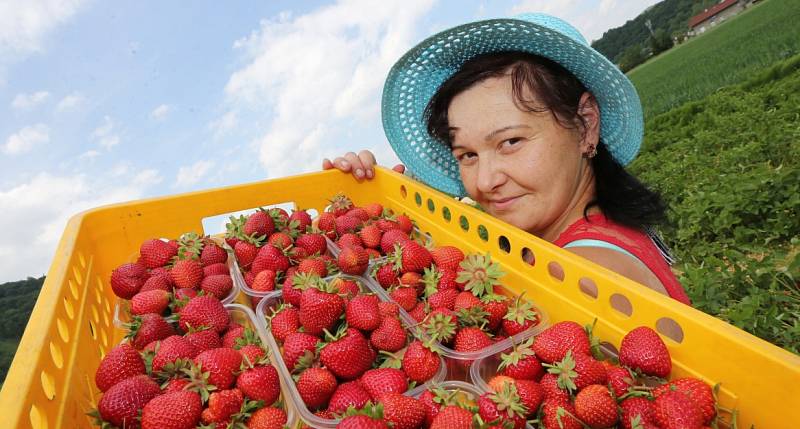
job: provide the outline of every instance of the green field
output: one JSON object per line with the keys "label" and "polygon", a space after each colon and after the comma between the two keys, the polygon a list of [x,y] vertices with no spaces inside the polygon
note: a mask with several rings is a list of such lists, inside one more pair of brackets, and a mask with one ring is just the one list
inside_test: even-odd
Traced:
{"label": "green field", "polygon": [[695,38],[666,52],[629,72],[630,77],[640,94],[646,119],[692,100],[698,100],[722,87],[748,79],[752,73],[775,62],[792,56],[800,52],[800,0],[763,0],[738,16]]}

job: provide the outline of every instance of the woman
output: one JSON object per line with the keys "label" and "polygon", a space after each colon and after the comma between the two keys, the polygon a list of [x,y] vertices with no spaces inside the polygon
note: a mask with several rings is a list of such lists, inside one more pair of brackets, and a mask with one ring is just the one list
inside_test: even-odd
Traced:
{"label": "woman", "polygon": [[[669,268],[668,255],[650,230],[664,220],[665,207],[660,197],[627,173],[623,167],[633,159],[641,146],[643,123],[638,95],[627,77],[586,43],[578,31],[559,19],[544,14],[526,14],[513,18],[474,22],[450,29],[426,39],[403,56],[390,71],[384,90],[382,109],[384,127],[388,140],[404,164],[393,168],[401,173],[406,169],[425,183],[451,195],[468,196],[480,204],[489,214],[593,261],[653,289],[689,305],[689,299]],[[335,168],[353,174],[358,180],[372,178],[376,160],[371,152],[365,151],[323,161],[323,169]]]}

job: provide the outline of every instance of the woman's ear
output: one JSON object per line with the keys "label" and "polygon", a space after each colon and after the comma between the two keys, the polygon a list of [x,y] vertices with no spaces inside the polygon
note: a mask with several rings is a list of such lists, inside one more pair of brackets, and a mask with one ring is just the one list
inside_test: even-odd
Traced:
{"label": "woman's ear", "polygon": [[584,91],[580,99],[577,114],[581,119],[582,129],[580,146],[580,150],[584,153],[592,152],[597,146],[599,142],[600,132],[600,115],[599,106],[593,94]]}

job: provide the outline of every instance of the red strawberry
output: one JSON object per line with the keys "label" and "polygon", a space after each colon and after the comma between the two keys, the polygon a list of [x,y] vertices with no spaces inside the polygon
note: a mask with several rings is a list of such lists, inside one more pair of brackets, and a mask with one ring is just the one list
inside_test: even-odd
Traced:
{"label": "red strawberry", "polygon": [[323,260],[318,258],[307,258],[300,261],[298,265],[297,272],[307,273],[314,274],[321,277],[326,277],[328,274],[327,266]]}
{"label": "red strawberry", "polygon": [[636,370],[640,370],[643,374],[664,378],[668,376],[671,370],[671,361],[669,353],[665,344],[656,331],[646,326],[642,326],[634,329],[629,332],[623,337],[619,351],[619,358],[620,364]]}
{"label": "red strawberry", "polygon": [[173,378],[168,380],[166,385],[162,389],[162,393],[170,393],[185,390],[185,387],[190,384],[191,381],[185,378]]}
{"label": "red strawberry", "polygon": [[548,400],[562,402],[567,402],[570,398],[569,393],[566,388],[560,386],[558,380],[557,374],[545,373],[540,380],[540,385],[542,386],[545,400]]}
{"label": "red strawberry", "polygon": [[223,347],[214,349],[207,350],[199,354],[194,358],[194,362],[198,365],[203,372],[209,372],[208,382],[220,389],[228,389],[233,385],[236,379],[235,372],[239,370],[243,359],[241,354],[236,350],[229,348]]}
{"label": "red strawberry", "polygon": [[396,303],[392,302],[385,302],[381,301],[383,302],[379,302],[378,306],[381,317],[394,316],[399,316],[399,307]]}
{"label": "red strawberry", "polygon": [[395,246],[395,253],[391,256],[396,268],[402,272],[413,272],[422,273],[424,269],[430,266],[432,262],[432,258],[430,253],[426,248],[412,240],[408,240]]}
{"label": "red strawberry", "polygon": [[528,412],[527,417],[535,415],[541,403],[544,399],[544,391],[540,384],[531,380],[515,380],[514,383],[516,387],[518,395],[523,406],[524,405]]}
{"label": "red strawberry", "polygon": [[463,352],[468,352],[477,351],[489,346],[493,343],[491,338],[483,331],[479,328],[475,327],[465,327],[457,331],[454,342],[454,347],[456,351]]}
{"label": "red strawberry", "polygon": [[214,264],[207,265],[203,267],[204,277],[215,275],[229,275],[230,273],[227,264],[223,263],[216,263]]}
{"label": "red strawberry", "polygon": [[127,378],[145,373],[146,370],[144,362],[137,350],[127,343],[121,343],[110,351],[102,360],[95,374],[95,382],[98,388],[104,392],[117,383]]}
{"label": "red strawberry", "polygon": [[340,270],[345,274],[358,275],[363,274],[367,267],[369,260],[368,254],[366,252],[362,247],[353,246],[349,246],[342,249],[337,258],[337,264]]}
{"label": "red strawberry", "polygon": [[397,393],[385,393],[378,401],[383,405],[384,419],[390,424],[393,429],[415,429],[420,427],[425,419],[425,411],[418,400],[412,397]]}
{"label": "red strawberry", "polygon": [[417,322],[422,322],[428,314],[430,307],[423,302],[418,302],[416,306],[410,311],[407,313]]}
{"label": "red strawberry", "polygon": [[[436,292],[429,296],[428,303],[432,309],[442,308],[446,308],[449,310],[454,310],[456,298],[459,294],[458,290],[452,289],[444,289]],[[472,296],[471,292],[469,295]]]}
{"label": "red strawberry", "polygon": [[232,278],[228,275],[215,275],[203,278],[200,288],[208,295],[211,295],[219,299],[224,299],[230,292],[233,286]]}
{"label": "red strawberry", "polygon": [[234,348],[238,342],[242,342],[242,339],[245,337],[247,329],[242,325],[236,322],[231,321],[224,333],[221,339],[222,341],[222,347]]}
{"label": "red strawberry", "polygon": [[364,389],[358,381],[352,381],[340,384],[330,399],[328,407],[328,411],[335,413],[344,413],[351,405],[356,409],[362,409],[371,399],[368,392]]}
{"label": "red strawberry", "polygon": [[454,304],[453,310],[458,311],[464,309],[469,309],[475,307],[481,307],[481,301],[474,295],[471,292],[465,291],[457,294]]}
{"label": "red strawberry", "polygon": [[389,293],[391,299],[395,302],[402,308],[407,311],[411,311],[417,304],[417,294],[415,289],[410,287],[397,287]]}
{"label": "red strawberry", "polygon": [[238,265],[244,269],[248,269],[256,257],[258,253],[258,247],[254,244],[248,241],[238,241],[234,247],[234,253],[236,257]]}
{"label": "red strawberry", "polygon": [[539,359],[544,362],[551,363],[562,360],[566,354],[568,350],[572,350],[574,354],[590,354],[590,348],[589,338],[584,328],[575,322],[571,321],[563,321],[555,324],[549,327],[536,336],[533,345],[533,349]]}
{"label": "red strawberry", "polygon": [[363,206],[363,210],[372,218],[376,218],[380,217],[383,213],[383,206],[378,203],[371,203]]}
{"label": "red strawberry", "polygon": [[381,238],[380,246],[383,253],[388,255],[394,251],[396,244],[401,244],[406,242],[410,240],[407,234],[402,231],[398,229],[390,229],[385,231]]}
{"label": "red strawberry", "polygon": [[616,398],[618,398],[627,393],[629,387],[633,386],[633,379],[628,369],[616,366],[606,361],[602,361],[603,365],[605,366],[608,377],[608,382],[612,392]]}
{"label": "red strawberry", "polygon": [[123,380],[113,385],[103,394],[98,403],[98,411],[101,418],[105,421],[117,427],[138,428],[139,424],[137,419],[139,411],[152,399],[159,395],[161,391],[158,385],[146,375],[137,375]]}
{"label": "red strawberry", "polygon": [[336,217],[331,213],[326,212],[319,215],[318,220],[317,227],[329,238],[334,238],[336,235],[336,225],[335,221]]}
{"label": "red strawberry", "polygon": [[282,429],[286,427],[288,417],[285,411],[276,407],[264,407],[253,412],[247,423],[247,429]]}
{"label": "red strawberry", "polygon": [[364,222],[370,220],[371,215],[365,211],[363,207],[354,207],[347,211],[346,215],[354,217]]}
{"label": "red strawberry", "polygon": [[458,406],[453,405],[449,405],[442,408],[434,418],[429,429],[473,429],[473,416],[472,412]]}
{"label": "red strawberry", "polygon": [[296,263],[297,261],[301,261],[311,256],[311,254],[304,247],[294,246],[287,250],[287,255],[290,260],[290,263]]}
{"label": "red strawberry", "polygon": [[179,316],[179,325],[184,331],[188,331],[190,327],[195,328],[199,328],[202,326],[210,327],[220,333],[224,332],[227,328],[230,321],[230,316],[220,301],[216,298],[203,295],[191,299],[182,309]]}
{"label": "red strawberry", "polygon": [[694,378],[688,377],[674,380],[666,384],[660,386],[653,391],[653,395],[657,398],[668,390],[676,390],[686,395],[702,412],[705,424],[709,424],[716,414],[715,402],[712,388],[706,383],[701,380]]}
{"label": "red strawberry", "polygon": [[410,218],[406,214],[396,215],[395,220],[399,228],[407,234],[410,234],[413,230],[414,225]]}
{"label": "red strawberry", "polygon": [[290,261],[283,251],[271,245],[265,245],[259,249],[258,253],[252,264],[251,270],[257,273],[266,269],[276,272],[286,272],[290,265]]}
{"label": "red strawberry", "polygon": [[197,296],[197,290],[189,288],[180,288],[174,290],[175,300],[180,301],[185,301],[179,307],[174,310],[175,312],[179,312],[183,305],[189,302],[188,301]]}
{"label": "red strawberry", "polygon": [[379,299],[374,295],[358,295],[348,302],[345,309],[346,320],[349,326],[364,331],[372,331],[378,328],[381,324],[381,317],[379,309]]}
{"label": "red strawberry", "polygon": [[286,249],[293,245],[293,241],[290,235],[286,233],[282,232],[275,232],[268,237],[267,243],[279,249]]}
{"label": "red strawberry", "polygon": [[152,399],[143,409],[141,421],[142,429],[194,429],[199,422],[202,410],[202,404],[200,395],[196,392],[185,390],[162,395]]}
{"label": "red strawberry", "polygon": [[301,325],[307,333],[314,335],[320,335],[326,329],[330,329],[339,318],[344,311],[344,301],[340,296],[332,292],[329,285],[318,285],[323,289],[321,290],[316,287],[310,287],[302,292],[300,304],[299,317]]}
{"label": "red strawberry", "polygon": [[600,384],[605,385],[607,381],[607,373],[604,365],[590,356],[585,354],[577,354],[573,355],[572,351],[568,351],[565,358],[553,365],[548,365],[550,373],[559,375],[558,383],[560,387],[565,388],[571,392],[582,389],[587,386],[594,384]]}
{"label": "red strawberry", "polygon": [[307,354],[313,356],[317,348],[317,344],[321,342],[318,337],[302,332],[295,332],[289,334],[284,342],[282,355],[287,368],[292,371],[300,358]]}
{"label": "red strawberry", "polygon": [[296,240],[294,245],[297,247],[301,247],[307,250],[309,255],[319,254],[323,254],[327,251],[327,246],[325,238],[322,234],[314,233],[301,234]]}
{"label": "red strawberry", "polygon": [[541,421],[545,429],[582,429],[585,427],[575,417],[576,412],[574,406],[567,401],[557,401],[549,399],[544,401],[541,412]]}
{"label": "red strawberry", "polygon": [[621,424],[624,429],[633,429],[634,425],[633,423],[638,417],[638,421],[640,429],[658,429],[655,419],[654,402],[641,397],[628,397],[619,404],[622,410],[620,420]]}
{"label": "red strawberry", "polygon": [[337,386],[336,377],[328,370],[324,368],[314,367],[305,370],[301,373],[297,381],[297,389],[301,398],[309,409],[324,408],[335,391]]}
{"label": "red strawberry", "polygon": [[300,327],[299,314],[298,310],[291,305],[283,304],[275,310],[270,320],[270,330],[275,339],[283,343],[290,334],[298,331]]}
{"label": "red strawberry", "polygon": [[243,346],[239,349],[240,354],[242,354],[243,359],[245,363],[245,367],[257,363],[265,357],[267,353],[265,349],[260,345],[251,343]]}
{"label": "red strawberry", "polygon": [[522,301],[522,294],[508,307],[508,310],[502,321],[503,332],[509,336],[513,336],[525,331],[539,322],[539,316],[533,308],[531,303],[526,301]]}
{"label": "red strawberry", "polygon": [[441,364],[441,360],[438,354],[437,354],[427,347],[420,340],[415,340],[409,344],[402,358],[402,369],[411,381],[421,384],[431,379],[439,371]]}
{"label": "red strawberry", "polygon": [[462,251],[456,247],[452,246],[439,246],[430,251],[434,264],[441,270],[449,270],[455,272],[459,270],[459,265],[464,258],[464,255]]}
{"label": "red strawberry", "polygon": [[343,215],[347,213],[353,206],[352,201],[344,194],[340,193],[333,196],[329,201],[331,203],[327,210],[329,212],[333,214],[338,217]]}
{"label": "red strawberry", "polygon": [[[363,414],[356,414],[354,415],[344,417],[336,427],[339,429],[387,429],[390,427],[383,420],[381,417]],[[379,414],[382,416],[382,413]]]}
{"label": "red strawberry", "polygon": [[370,336],[370,342],[375,349],[379,351],[386,351],[392,353],[402,349],[406,343],[406,331],[398,318],[392,317],[385,317],[378,328],[374,330]]}
{"label": "red strawberry", "polygon": [[423,286],[422,277],[419,273],[415,272],[405,272],[400,275],[399,280],[400,285],[407,287],[414,288],[419,295],[419,288]]}
{"label": "red strawberry", "polygon": [[395,368],[379,368],[366,371],[361,377],[360,382],[373,400],[379,400],[382,395],[386,393],[404,393],[408,388],[408,381],[404,372]]}
{"label": "red strawberry", "polygon": [[276,274],[273,270],[266,269],[259,272],[255,276],[250,287],[253,290],[260,292],[267,292],[275,290]]}
{"label": "red strawberry", "polygon": [[575,399],[574,404],[576,412],[576,416],[591,427],[597,429],[607,428],[615,425],[618,419],[616,403],[607,387],[600,385],[594,384],[586,387],[579,391]]}
{"label": "red strawberry", "polygon": [[125,338],[130,338],[132,346],[138,350],[143,349],[147,344],[164,339],[175,333],[173,327],[159,314],[152,313],[139,316],[134,316],[129,324],[126,325],[128,332]]}
{"label": "red strawberry", "polygon": [[216,264],[226,264],[228,256],[226,251],[222,248],[209,240],[208,240],[203,247],[200,256],[200,261],[203,267],[204,267]]}
{"label": "red strawberry", "polygon": [[138,293],[131,299],[131,304],[130,313],[133,315],[140,315],[149,313],[162,314],[169,304],[170,293],[163,290],[152,290]]}
{"label": "red strawberry", "polygon": [[258,366],[246,370],[240,374],[236,380],[236,387],[239,388],[244,395],[253,400],[262,401],[268,406],[274,403],[278,398],[280,394],[280,382],[277,370],[270,364],[262,366]]}
{"label": "red strawberry", "polygon": [[144,266],[137,263],[127,263],[121,265],[112,271],[110,282],[114,293],[119,297],[125,299],[131,299],[142,288],[148,277],[147,269]]}
{"label": "red strawberry", "polygon": [[344,215],[346,216],[340,216],[335,219],[335,229],[337,236],[341,236],[347,233],[356,233],[361,226],[362,222],[359,218],[352,216]]}
{"label": "red strawberry", "polygon": [[242,231],[244,235],[258,237],[263,236],[267,236],[267,237],[273,233],[275,229],[275,225],[274,221],[267,212],[261,209],[248,216]]}
{"label": "red strawberry", "polygon": [[198,353],[207,350],[221,347],[222,343],[220,337],[214,329],[204,329],[190,332],[185,335],[186,340],[196,349]]}
{"label": "red strawberry", "polygon": [[655,420],[660,428],[667,429],[700,429],[703,425],[703,416],[701,411],[693,401],[687,396],[680,392],[670,390],[657,397],[654,402],[654,410]]}
{"label": "red strawberry", "polygon": [[168,264],[177,254],[177,248],[167,242],[157,239],[150,239],[144,241],[140,246],[139,254],[140,254],[139,262],[147,268],[157,268]]}
{"label": "red strawberry", "polygon": [[304,210],[295,210],[289,217],[290,224],[292,221],[296,221],[296,229],[299,231],[306,231],[306,228],[311,225],[312,221],[311,216]]}
{"label": "red strawberry", "polygon": [[164,370],[167,365],[173,363],[179,359],[192,359],[198,354],[198,350],[185,338],[177,335],[173,335],[162,340],[152,361],[152,371],[156,373]]}
{"label": "red strawberry", "polygon": [[373,224],[371,225],[366,225],[360,230],[358,234],[364,246],[370,248],[375,249],[379,248],[381,238],[383,233],[378,226]]}
{"label": "red strawberry", "polygon": [[501,354],[501,362],[498,367],[498,373],[504,375],[517,379],[531,380],[538,381],[545,372],[540,362],[531,348],[533,338],[519,345],[515,346],[511,352]]}
{"label": "red strawberry", "polygon": [[139,291],[139,293],[155,290],[159,290],[167,292],[171,292],[173,288],[171,277],[169,274],[155,274],[155,275],[151,273],[151,275],[145,282]]}
{"label": "red strawberry", "polygon": [[198,288],[203,277],[203,270],[202,265],[198,261],[190,259],[180,260],[175,263],[171,271],[171,277],[176,287],[181,288]]}
{"label": "red strawberry", "polygon": [[502,386],[501,392],[488,392],[481,395],[478,399],[478,411],[481,418],[486,422],[496,422],[499,426],[517,429],[521,429],[525,427],[525,415],[527,411],[521,404],[517,395],[516,387],[513,383],[509,383]]}
{"label": "red strawberry", "polygon": [[400,230],[399,225],[394,221],[384,218],[377,219],[375,223],[383,232],[395,229],[407,236],[404,232]]}
{"label": "red strawberry", "polygon": [[218,391],[211,393],[208,399],[207,408],[201,414],[201,419],[203,423],[208,424],[212,423],[227,424],[230,420],[233,414],[238,413],[244,401],[243,393],[238,389],[231,389]]}
{"label": "red strawberry", "polygon": [[394,265],[390,263],[385,263],[380,265],[375,272],[374,276],[377,281],[384,289],[388,289],[392,286],[399,284],[398,277],[398,272],[394,269]]}
{"label": "red strawberry", "polygon": [[334,340],[323,346],[320,355],[320,360],[322,364],[340,379],[349,380],[353,380],[359,377],[372,366],[374,356],[369,348],[369,344],[361,332],[354,328],[348,328],[342,337]]}

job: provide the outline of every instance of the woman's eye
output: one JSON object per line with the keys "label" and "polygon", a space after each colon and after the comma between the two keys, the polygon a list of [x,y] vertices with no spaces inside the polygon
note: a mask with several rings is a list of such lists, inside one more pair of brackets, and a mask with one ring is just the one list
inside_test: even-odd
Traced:
{"label": "woman's eye", "polygon": [[503,145],[510,146],[512,146],[522,141],[522,139],[520,138],[513,138],[503,141]]}
{"label": "woman's eye", "polygon": [[477,154],[473,152],[466,152],[456,156],[457,160],[460,162],[467,162],[473,160],[477,158]]}

